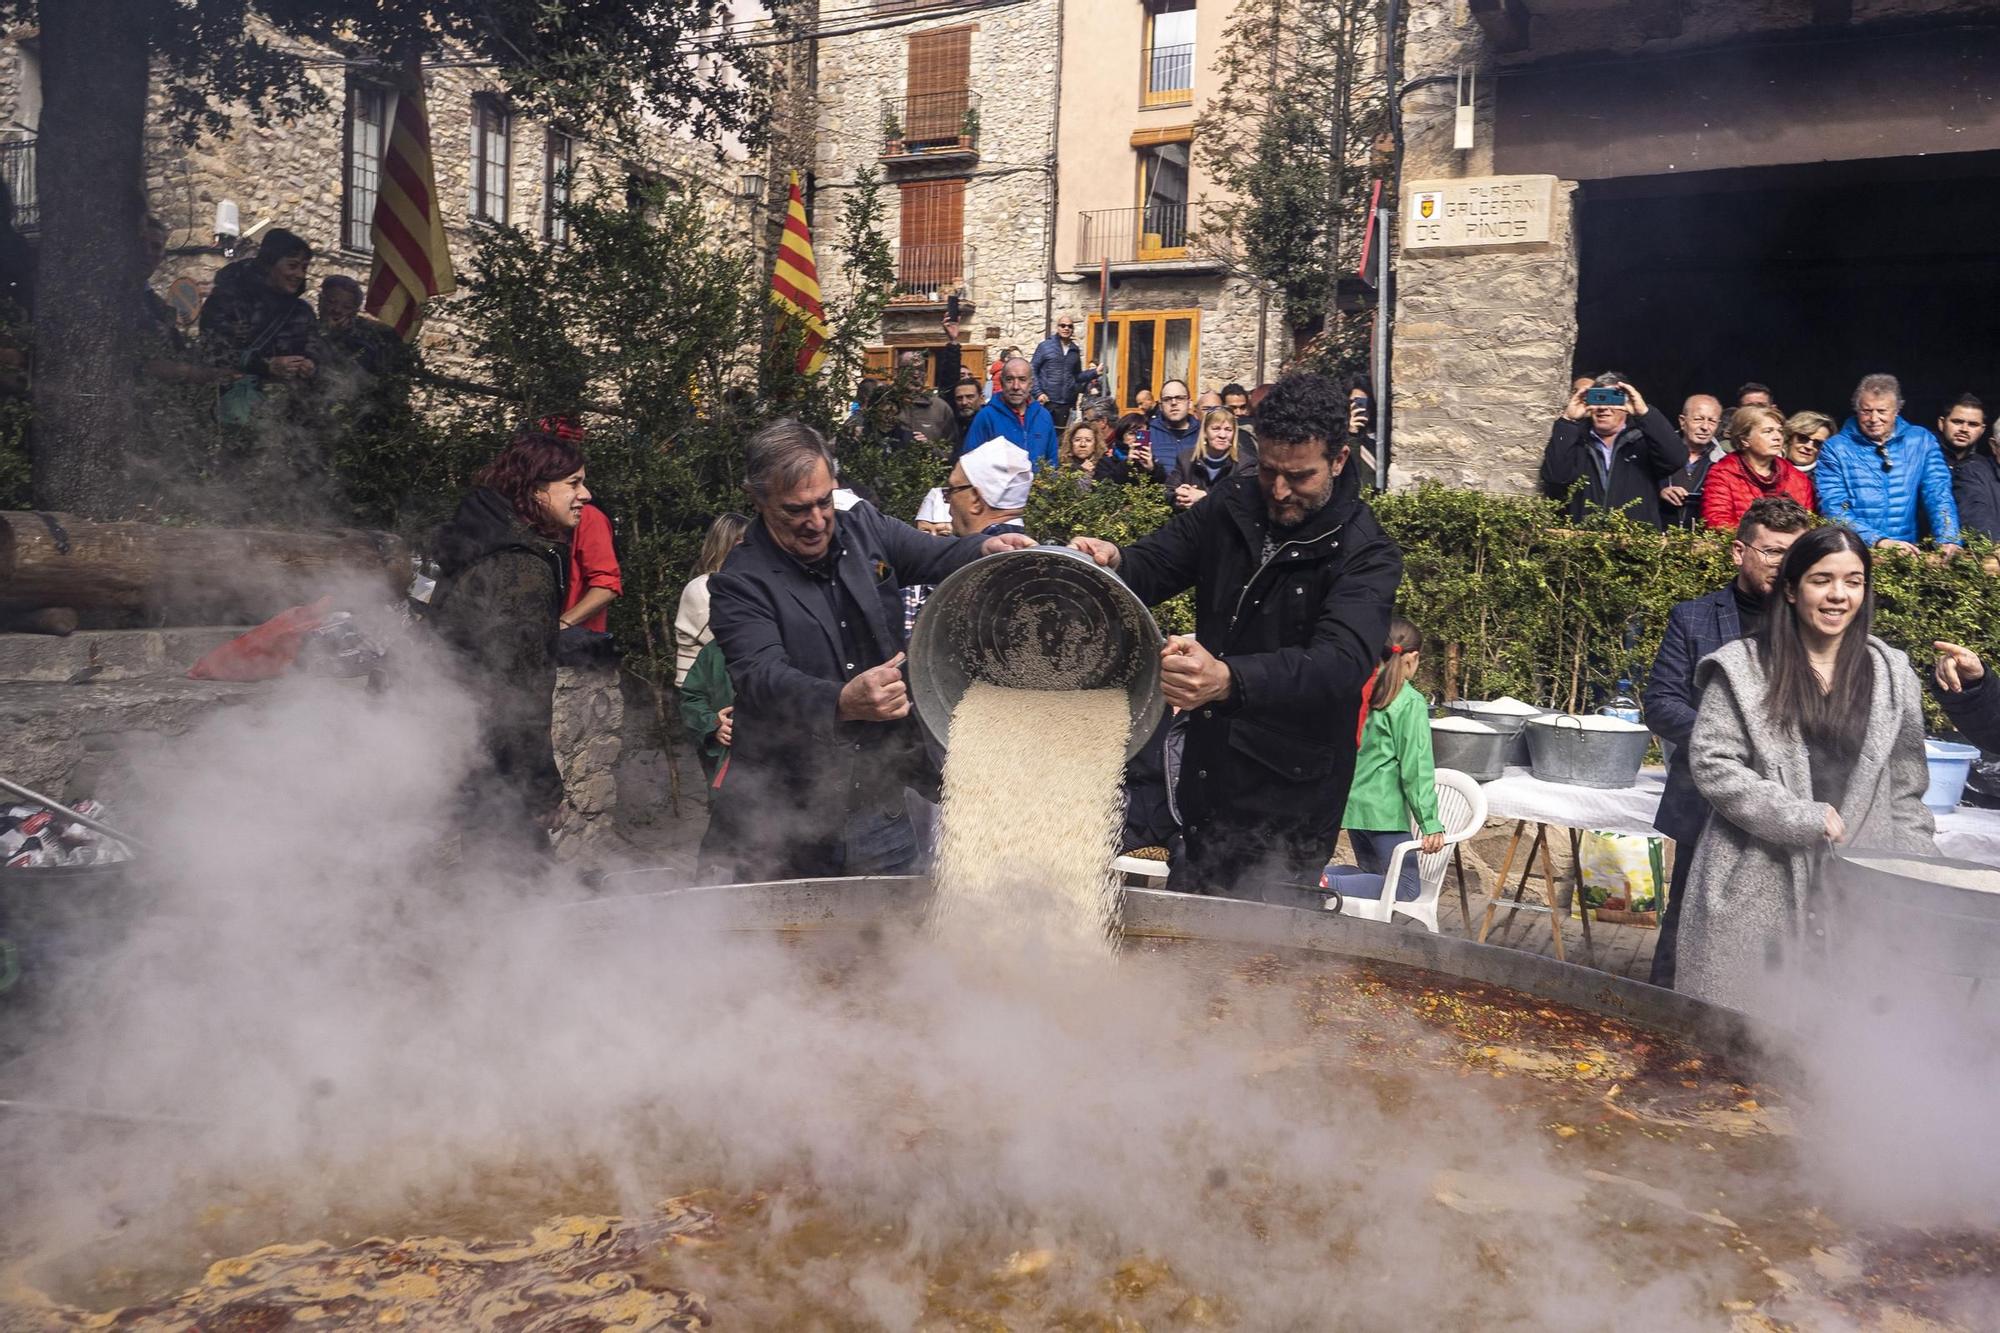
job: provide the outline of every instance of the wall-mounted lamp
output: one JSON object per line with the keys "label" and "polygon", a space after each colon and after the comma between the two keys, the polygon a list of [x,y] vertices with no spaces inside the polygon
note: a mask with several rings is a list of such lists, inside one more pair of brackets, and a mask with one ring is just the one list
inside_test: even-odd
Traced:
{"label": "wall-mounted lamp", "polygon": [[241,234],[239,210],[235,202],[225,199],[216,204],[214,219],[214,230],[217,247],[226,259],[233,259]]}
{"label": "wall-mounted lamp", "polygon": [[1456,151],[1469,151],[1475,146],[1475,110],[1474,105],[1476,76],[1473,71],[1461,69],[1458,77],[1453,146]]}

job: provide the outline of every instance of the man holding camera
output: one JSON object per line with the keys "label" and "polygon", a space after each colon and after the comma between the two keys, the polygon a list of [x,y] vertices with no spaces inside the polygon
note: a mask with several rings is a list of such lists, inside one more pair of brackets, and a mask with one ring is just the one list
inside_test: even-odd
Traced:
{"label": "man holding camera", "polygon": [[1659,491],[1687,462],[1687,451],[1665,414],[1649,406],[1639,391],[1616,372],[1608,372],[1575,389],[1561,416],[1554,423],[1541,465],[1540,482],[1543,493],[1566,504],[1571,521],[1582,521],[1591,510],[1622,511],[1635,520],[1659,528],[1662,522]]}

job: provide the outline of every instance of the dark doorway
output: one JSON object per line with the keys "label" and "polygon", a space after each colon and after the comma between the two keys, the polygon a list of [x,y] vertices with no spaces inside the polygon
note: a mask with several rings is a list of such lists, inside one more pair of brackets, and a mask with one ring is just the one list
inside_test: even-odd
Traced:
{"label": "dark doorway", "polygon": [[1865,373],[1887,370],[1904,383],[1909,419],[1930,427],[1949,399],[1966,390],[2000,402],[2000,249],[1993,240],[2000,215],[2000,151],[1592,181],[1580,187],[1578,213],[1580,270],[1577,374],[1619,369],[1670,416],[1688,393],[1709,392],[1729,403],[1737,386],[1750,379],[1769,384],[1786,412],[1816,408],[1844,422],[1853,384]]}

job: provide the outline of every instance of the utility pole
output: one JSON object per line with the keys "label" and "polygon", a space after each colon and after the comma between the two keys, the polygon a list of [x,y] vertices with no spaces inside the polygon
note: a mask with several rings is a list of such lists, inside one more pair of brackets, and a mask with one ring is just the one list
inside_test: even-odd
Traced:
{"label": "utility pole", "polygon": [[1334,53],[1335,71],[1335,94],[1331,111],[1331,144],[1326,203],[1325,291],[1323,311],[1323,334],[1331,335],[1338,323],[1339,280],[1341,259],[1343,191],[1347,138],[1347,118],[1351,96],[1354,0],[1342,0],[1332,8],[1337,24]]}

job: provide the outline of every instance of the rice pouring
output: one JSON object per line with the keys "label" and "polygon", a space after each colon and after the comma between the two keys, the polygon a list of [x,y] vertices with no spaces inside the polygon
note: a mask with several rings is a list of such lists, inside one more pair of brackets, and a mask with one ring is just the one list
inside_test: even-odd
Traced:
{"label": "rice pouring", "polygon": [[974,681],[953,710],[943,788],[943,812],[931,922],[938,939],[962,943],[988,937],[1033,938],[1107,948],[1114,922],[1118,889],[1113,863],[1121,822],[1124,755],[1131,720],[1125,691],[1117,689],[1072,691],[1017,689]]}

